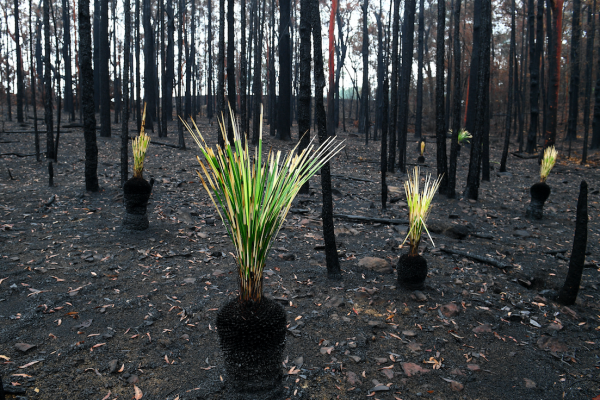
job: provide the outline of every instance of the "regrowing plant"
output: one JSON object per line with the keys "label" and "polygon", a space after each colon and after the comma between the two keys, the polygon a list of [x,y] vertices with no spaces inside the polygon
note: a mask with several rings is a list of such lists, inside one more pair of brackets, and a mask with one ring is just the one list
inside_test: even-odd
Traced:
{"label": "regrowing plant", "polygon": [[[182,121],[200,149],[204,159],[197,157],[203,172],[197,171],[202,183],[219,214],[236,249],[236,259],[240,284],[240,300],[260,302],[262,295],[263,270],[271,245],[283,223],[294,199],[300,189],[317,171],[343,148],[343,142],[336,141],[334,137],[329,138],[317,149],[313,152],[314,145],[312,140],[307,148],[297,155],[295,146],[287,155],[282,156],[281,151],[269,151],[266,162],[262,160],[262,111],[261,114],[260,138],[252,158],[247,142],[243,141],[238,128],[234,122],[234,143],[228,141],[223,119],[219,123],[224,142],[224,149],[217,145],[216,151],[209,147],[192,119],[194,130],[187,122]],[[235,120],[230,109],[231,120]]]}
{"label": "regrowing plant", "polygon": [[458,143],[461,144],[465,143],[469,143],[469,141],[472,137],[472,136],[468,131],[464,129],[460,129],[458,135]]}
{"label": "regrowing plant", "polygon": [[426,226],[426,222],[430,212],[431,204],[433,198],[439,187],[441,180],[441,176],[432,181],[430,174],[426,176],[422,193],[420,190],[420,174],[419,167],[415,167],[412,175],[408,173],[408,179],[404,184],[405,191],[409,210],[409,231],[403,243],[410,238],[410,247],[409,256],[418,256],[418,248],[424,228],[433,243]]}
{"label": "regrowing plant", "polygon": [[426,143],[423,139],[420,143],[420,155],[423,156],[424,154]]}
{"label": "regrowing plant", "polygon": [[143,115],[141,123],[140,135],[132,140],[132,147],[134,160],[133,175],[134,178],[142,178],[143,166],[146,154],[146,151],[150,140],[149,136],[145,134],[146,103],[144,107]]}
{"label": "regrowing plant", "polygon": [[542,160],[540,170],[540,174],[541,182],[545,182],[550,172],[555,164],[557,157],[557,152],[554,146],[548,146],[544,151],[543,159]]}

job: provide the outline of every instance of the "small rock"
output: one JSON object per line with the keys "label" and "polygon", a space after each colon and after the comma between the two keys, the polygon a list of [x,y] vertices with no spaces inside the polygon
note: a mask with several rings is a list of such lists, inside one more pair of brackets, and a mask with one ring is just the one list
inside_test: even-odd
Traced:
{"label": "small rock", "polygon": [[449,304],[442,305],[440,308],[441,313],[446,317],[448,318],[453,317],[458,315],[460,311],[459,307],[456,304],[452,303],[447,303]]}
{"label": "small rock", "polygon": [[451,390],[454,391],[459,392],[463,390],[464,389],[464,385],[456,381],[453,380],[449,383],[451,383]]}
{"label": "small rock", "polygon": [[414,375],[427,373],[431,371],[430,370],[422,368],[422,367],[414,363],[410,363],[406,362],[407,363],[402,363],[402,368],[405,374],[410,377]]}
{"label": "small rock", "polygon": [[414,299],[420,302],[426,302],[427,300],[427,296],[422,292],[418,290],[415,290],[411,295]]}
{"label": "small rock", "polygon": [[387,378],[391,380],[394,376],[394,371],[393,371],[390,369],[384,369],[381,371],[383,375],[387,377]]}
{"label": "small rock", "polygon": [[416,342],[410,342],[407,346],[411,351],[416,353],[417,352],[421,351],[421,344],[420,344]]}
{"label": "small rock", "polygon": [[491,333],[492,331],[491,326],[488,324],[483,324],[485,325],[481,325],[474,328],[473,331],[475,333]]}
{"label": "small rock", "polygon": [[416,336],[416,332],[412,330],[404,330],[406,331],[402,331],[402,334],[408,337],[412,337]]}
{"label": "small rock", "polygon": [[444,230],[444,235],[451,238],[461,240],[465,238],[469,235],[470,231],[470,230],[467,226],[463,225],[452,225],[450,228],[445,231]]}
{"label": "small rock", "polygon": [[389,391],[390,389],[388,386],[384,385],[377,385],[369,390],[369,392],[376,392]]}
{"label": "small rock", "polygon": [[375,357],[374,360],[376,362],[379,364],[383,364],[388,362],[388,359],[384,357]]}
{"label": "small rock", "polygon": [[357,266],[366,268],[374,271],[378,273],[386,274],[394,272],[388,261],[384,259],[375,257],[363,257],[359,262]]}
{"label": "small rock", "polygon": [[293,360],[293,362],[296,366],[297,368],[301,368],[304,362],[304,360],[302,356],[300,356]]}
{"label": "small rock", "polygon": [[112,359],[114,360],[109,361],[108,365],[109,373],[110,374],[111,374],[117,371],[118,361],[117,359]]}
{"label": "small rock", "polygon": [[531,235],[528,231],[524,230],[517,230],[513,232],[513,235],[522,238],[527,238],[531,236]]}
{"label": "small rock", "polygon": [[279,258],[285,261],[294,261],[296,258],[295,254],[291,253],[284,253],[286,254],[281,254],[280,253]]}
{"label": "small rock", "polygon": [[456,368],[450,371],[451,376],[452,375],[460,376],[464,376],[465,374],[458,368]]}
{"label": "small rock", "polygon": [[217,276],[217,277],[225,274],[225,272],[221,270],[217,269],[218,270],[214,270],[212,274],[213,276]]}
{"label": "small rock", "polygon": [[131,384],[135,384],[139,383],[139,377],[136,375],[131,375],[127,380],[128,383]]}
{"label": "small rock", "polygon": [[527,378],[524,378],[524,380],[526,388],[530,388],[531,389],[536,388],[536,383],[533,381]]}
{"label": "small rock", "polygon": [[189,284],[194,284],[196,282],[196,278],[185,278],[184,281],[184,283]]}
{"label": "small rock", "polygon": [[481,370],[480,366],[476,364],[467,364],[467,367],[470,371],[477,372]]}
{"label": "small rock", "polygon": [[564,352],[568,351],[568,347],[565,343],[560,342],[558,338],[542,335],[537,342],[538,347],[543,350],[548,349],[553,353]]}
{"label": "small rock", "polygon": [[335,296],[330,299],[324,304],[324,307],[329,308],[340,307],[344,307],[345,305],[345,299],[342,297]]}
{"label": "small rock", "polygon": [[384,322],[380,321],[370,320],[372,321],[368,321],[368,325],[373,328],[386,328],[387,326]]}
{"label": "small rock", "polygon": [[350,355],[349,358],[350,358],[356,362],[357,363],[359,363],[361,361],[361,357],[356,356],[354,355]]}
{"label": "small rock", "polygon": [[36,347],[35,345],[31,345],[26,343],[16,343],[14,347],[18,350],[24,353],[31,349],[32,348]]}
{"label": "small rock", "polygon": [[346,374],[346,379],[349,385],[354,386],[361,385],[362,383],[361,381],[355,373],[351,371],[347,371]]}

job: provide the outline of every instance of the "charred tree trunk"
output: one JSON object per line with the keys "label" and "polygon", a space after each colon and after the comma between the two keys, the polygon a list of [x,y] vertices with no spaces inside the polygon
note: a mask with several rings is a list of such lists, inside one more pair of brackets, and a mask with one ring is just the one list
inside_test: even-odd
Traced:
{"label": "charred tree trunk", "polygon": [[156,107],[155,90],[156,86],[155,61],[155,55],[154,32],[151,19],[152,13],[150,0],[143,0],[144,47],[144,57],[145,61],[144,70],[144,96],[147,108],[145,124],[145,129],[154,131],[153,125],[156,118]]}
{"label": "charred tree trunk", "polygon": [[163,103],[162,107],[163,117],[163,133],[166,138],[167,135],[167,125],[168,121],[172,121],[173,97],[174,67],[175,58],[174,53],[174,43],[175,19],[172,0],[167,0],[166,12],[167,18],[167,38],[166,61],[166,67],[163,85]]}
{"label": "charred tree trunk", "polygon": [[451,146],[450,155],[447,198],[456,198],[456,175],[458,151],[458,135],[460,128],[460,111],[461,107],[460,72],[461,59],[460,44],[460,24],[461,0],[455,0],[453,21],[454,19],[454,35],[453,33],[454,42],[453,46],[454,72],[453,105],[453,112]]}
{"label": "charred tree trunk", "polygon": [[585,164],[587,160],[589,127],[591,98],[592,78],[593,50],[593,46],[595,35],[595,25],[596,1],[594,0],[593,5],[593,9],[588,8],[588,33],[586,40],[586,62],[585,69],[586,83],[585,92],[584,117],[584,134],[582,152],[582,158],[581,165]]}
{"label": "charred tree trunk", "polygon": [[528,132],[526,149],[527,153],[532,154],[535,152],[540,110],[539,106],[540,88],[540,60],[543,44],[543,22],[544,0],[538,0],[537,8],[537,26],[536,35],[534,36],[535,15],[534,14],[534,0],[529,0],[529,29],[531,33],[529,38],[530,54],[530,123]]}
{"label": "charred tree trunk", "polygon": [[246,0],[241,0],[241,34],[240,71],[240,118],[241,122],[240,126],[242,130],[241,134],[245,141],[247,139],[248,132],[247,127],[248,112],[247,107],[247,52],[246,33]]}
{"label": "charred tree trunk", "polygon": [[476,115],[475,115],[477,91],[477,78],[479,67],[479,60],[478,56],[481,43],[481,0],[475,0],[474,3],[473,16],[473,44],[471,54],[471,61],[468,79],[468,83],[466,97],[466,115],[465,128],[468,132],[472,133],[474,129]]}
{"label": "charred tree trunk", "polygon": [[423,72],[424,64],[423,60],[424,56],[424,0],[419,0],[419,20],[417,52],[418,53],[417,72],[417,89],[415,131],[414,137],[421,139],[422,131],[423,98]]}
{"label": "charred tree trunk", "polygon": [[[218,80],[216,93],[217,101],[216,112],[217,110],[217,120],[226,117],[225,92],[224,74],[225,62],[225,0],[219,0],[219,37],[217,65],[217,78]],[[218,143],[222,147],[224,147],[224,140],[219,128],[217,128]]]}
{"label": "charred tree trunk", "polygon": [[[311,0],[301,0],[300,23],[299,33],[300,39],[300,66],[300,74],[298,106],[298,121],[299,153],[308,147],[310,140],[310,109],[311,87],[310,71],[311,67],[311,5]],[[305,194],[309,194],[309,182],[307,181],[301,188],[300,193]]]}
{"label": "charred tree trunk", "polygon": [[[185,100],[185,114],[184,112],[185,120],[193,116],[192,107],[192,88],[191,81],[193,73],[193,69],[195,62],[195,49],[194,45],[195,41],[195,10],[196,4],[195,0],[191,0],[191,4],[192,4],[190,21],[191,25],[191,34],[190,38],[186,40],[186,77]],[[187,52],[189,47],[189,53]]]}
{"label": "charred tree trunk", "polygon": [[503,150],[501,158],[501,162],[499,172],[506,172],[506,165],[509,147],[511,132],[513,102],[514,86],[514,70],[515,48],[515,19],[516,7],[515,0],[511,0],[511,31],[510,40],[509,63],[509,75],[507,91],[508,93],[508,99],[506,113],[505,134]]}
{"label": "charred tree trunk", "polygon": [[440,194],[446,194],[448,187],[448,171],[446,145],[446,130],[445,117],[444,94],[444,61],[445,51],[444,47],[445,25],[446,14],[445,1],[438,1],[437,18],[436,55],[436,85],[435,89],[436,93],[435,107],[436,117],[436,146],[437,174],[442,177],[439,189]]}
{"label": "charred tree trunk", "polygon": [[409,103],[410,85],[414,47],[414,30],[416,7],[416,0],[405,0],[404,19],[404,29],[402,37],[402,68],[399,94],[400,98],[399,121],[398,152],[398,163],[399,169],[402,173],[406,173],[406,156],[407,136],[409,113]]}
{"label": "charred tree trunk", "polygon": [[96,113],[99,112],[100,102],[100,73],[101,69],[100,66],[101,30],[100,26],[101,18],[101,0],[94,0],[93,27],[93,62],[94,84],[94,108]]}
{"label": "charred tree trunk", "polygon": [[15,27],[14,36],[16,48],[16,58],[17,90],[16,102],[17,108],[17,121],[21,123],[23,122],[23,114],[24,92],[24,82],[23,73],[22,58],[20,38],[21,34],[19,26],[19,0],[14,0],[14,17]]}
{"label": "charred tree trunk", "polygon": [[261,9],[264,10],[264,2],[261,8],[258,1],[254,0],[255,18],[254,25],[256,30],[254,37],[254,59],[253,92],[253,129],[252,142],[255,146],[258,143],[261,133],[260,131],[262,127],[262,109],[261,104],[262,104],[261,67],[261,51],[259,32],[260,28],[259,26],[261,19]]}
{"label": "charred tree trunk", "polygon": [[[327,268],[327,278],[333,280],[341,280],[341,272],[335,239],[333,216],[333,204],[331,186],[330,162],[328,162],[321,168],[321,184],[323,196],[322,218],[323,222],[323,234],[324,238]],[[318,0],[312,0],[312,6],[311,10],[313,39],[314,57],[315,104],[317,113],[318,125],[319,142],[322,143],[326,140],[328,135],[326,118],[324,106],[323,94],[325,83],[323,54],[322,53],[321,25]]]}
{"label": "charred tree trunk", "polygon": [[[100,137],[111,137],[110,105],[110,90],[109,65],[110,54],[108,36],[108,9],[109,5],[108,0],[100,0],[100,36],[99,40],[100,48],[99,58],[100,80],[100,118],[101,126]],[[148,90],[148,86],[146,86],[146,90]]]}
{"label": "charred tree trunk", "polygon": [[[31,89],[32,103],[33,107],[34,125],[34,141],[36,157],[36,161],[39,162],[41,161],[40,148],[40,144],[38,128],[37,111],[36,86],[36,78],[35,76],[36,72],[35,63],[32,62],[30,68]],[[33,31],[32,28],[32,0],[29,0],[29,31],[30,59],[34,61]]]}
{"label": "charred tree trunk", "polygon": [[570,60],[570,73],[569,96],[569,107],[567,127],[567,134],[566,139],[572,141],[577,139],[577,123],[579,108],[578,109],[580,89],[580,63],[579,50],[581,34],[580,14],[581,12],[581,0],[574,0],[572,6],[573,6],[572,25],[571,47]]}
{"label": "charred tree trunk", "polygon": [[122,101],[123,103],[121,123],[122,123],[121,132],[121,187],[128,179],[128,137],[129,131],[128,127],[129,123],[129,78],[130,56],[131,21],[130,6],[130,0],[125,0],[124,5],[124,12],[125,36],[123,41],[124,51],[123,79],[122,82]]}
{"label": "charred tree trunk", "polygon": [[398,97],[397,93],[398,87],[398,72],[399,67],[398,50],[399,24],[399,8],[400,0],[393,0],[393,17],[392,40],[391,61],[392,65],[391,84],[391,100],[390,121],[389,134],[390,140],[389,147],[388,168],[391,173],[395,172],[397,126],[398,104]]}
{"label": "charred tree trunk", "polygon": [[477,200],[480,181],[480,177],[482,150],[483,139],[487,125],[486,121],[489,117],[488,109],[490,66],[490,44],[492,36],[492,7],[491,0],[481,0],[481,41],[479,51],[479,65],[477,79],[477,100],[476,116],[470,155],[469,169],[465,191],[463,195],[467,199]]}
{"label": "charred tree trunk", "polygon": [[368,145],[370,123],[369,118],[369,95],[368,62],[369,49],[368,30],[368,0],[364,0],[363,7],[362,45],[362,56],[363,60],[362,73],[362,77],[361,102],[359,124],[359,131],[365,133],[365,143]]}
{"label": "charred tree trunk", "polygon": [[65,62],[65,79],[64,102],[64,111],[69,114],[71,122],[75,120],[74,107],[73,84],[72,79],[71,56],[71,29],[69,1],[63,0],[62,3],[62,15],[64,35],[63,44],[63,58]]}
{"label": "charred tree trunk", "polygon": [[291,90],[292,86],[291,55],[290,27],[291,19],[290,0],[280,0],[280,17],[279,40],[279,85],[278,120],[277,138],[283,140],[287,141],[291,140],[291,134],[290,130],[291,120]]}
{"label": "charred tree trunk", "polygon": [[47,134],[47,143],[46,156],[48,159],[55,160],[56,158],[54,151],[54,142],[52,94],[52,84],[51,73],[52,69],[51,60],[50,11],[49,0],[44,0],[44,7],[43,11],[45,44],[44,45],[44,55],[45,65],[44,72],[45,94],[45,119]]}
{"label": "charred tree trunk", "polygon": [[[234,0],[228,0],[227,21],[228,30],[227,37],[227,69],[228,91],[228,103],[235,118],[237,109],[236,107],[235,64],[235,38],[234,34],[235,30],[234,5]],[[232,144],[234,139],[233,130],[233,123],[229,115],[225,118],[228,122],[228,139]],[[230,114],[228,110],[226,114]]]}
{"label": "charred tree trunk", "polygon": [[83,111],[83,129],[85,144],[85,182],[87,191],[97,192],[99,189],[97,173],[98,151],[96,140],[96,122],[94,110],[94,76],[92,67],[91,29],[89,7],[89,0],[78,0],[79,45],[81,94],[81,100]]}
{"label": "charred tree trunk", "polygon": [[176,104],[178,119],[177,117],[178,137],[178,147],[183,150],[185,150],[185,144],[183,130],[183,125],[179,117],[187,117],[183,115],[182,98],[182,89],[184,48],[183,35],[186,7],[186,0],[180,0],[178,8],[179,18],[178,41],[178,63],[179,61],[178,70],[177,83],[178,87],[177,92],[177,104]]}
{"label": "charred tree trunk", "polygon": [[207,95],[207,118],[212,120],[213,116],[213,99],[212,95],[213,85],[213,64],[212,49],[213,45],[212,20],[212,0],[207,0],[208,26],[208,47],[209,51],[208,58],[208,64]]}

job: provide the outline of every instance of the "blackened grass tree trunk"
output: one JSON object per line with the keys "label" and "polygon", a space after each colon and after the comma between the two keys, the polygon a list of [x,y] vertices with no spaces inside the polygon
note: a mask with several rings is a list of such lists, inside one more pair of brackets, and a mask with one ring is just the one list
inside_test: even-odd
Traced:
{"label": "blackened grass tree trunk", "polygon": [[415,133],[415,137],[420,139],[422,134],[423,97],[423,75],[424,61],[423,63],[424,55],[424,0],[419,0],[419,20],[417,52],[418,56],[417,69],[417,91],[416,110]]}
{"label": "blackened grass tree trunk", "polygon": [[587,161],[589,128],[591,97],[592,80],[593,46],[595,35],[595,25],[596,1],[594,0],[593,5],[593,9],[588,8],[588,33],[586,40],[586,56],[585,73],[586,79],[584,113],[584,132],[581,165],[585,164]]}
{"label": "blackened grass tree trunk", "polygon": [[63,0],[62,3],[63,41],[63,57],[65,64],[65,68],[64,77],[65,81],[64,100],[64,111],[69,114],[70,121],[75,121],[75,114],[72,77],[71,58],[71,24],[69,3],[67,0]]}
{"label": "blackened grass tree trunk", "polygon": [[398,165],[400,172],[406,173],[406,158],[407,136],[409,113],[409,97],[414,47],[414,30],[416,7],[416,0],[405,0],[402,42],[402,68],[399,93],[400,99],[399,120],[398,149]]}
{"label": "blackened grass tree trunk", "polygon": [[81,94],[81,103],[83,110],[83,129],[85,144],[85,183],[87,191],[97,192],[99,189],[97,173],[98,151],[96,140],[96,122],[94,110],[94,78],[92,66],[92,57],[91,28],[89,6],[89,0],[78,0],[79,45]]}
{"label": "blackened grass tree trunk", "polygon": [[19,26],[19,0],[14,0],[14,20],[15,26],[14,37],[16,48],[16,55],[17,63],[16,67],[17,79],[17,94],[16,98],[17,112],[17,121],[21,123],[23,122],[23,114],[24,92],[24,84],[23,75],[22,56],[20,38],[21,34]]}
{"label": "blackened grass tree trunk", "polygon": [[122,84],[123,112],[121,120],[122,125],[121,130],[121,187],[128,179],[128,141],[129,105],[129,78],[130,56],[131,19],[130,6],[130,0],[124,0],[124,18],[125,30],[123,43],[124,49],[123,79]]}
{"label": "blackened grass tree trunk", "polygon": [[564,285],[559,293],[558,301],[563,304],[568,305],[573,305],[575,303],[580,285],[585,262],[585,256],[587,245],[588,225],[588,215],[587,204],[588,186],[585,180],[580,183],[580,190],[577,205],[576,224],[572,251],[569,264],[569,268]]}
{"label": "blackened grass tree trunk", "polygon": [[150,130],[154,131],[153,124],[156,118],[156,113],[155,90],[156,86],[155,61],[155,53],[154,32],[152,22],[152,6],[150,0],[143,0],[144,47],[144,57],[145,61],[144,70],[144,95],[147,106],[146,110],[147,110],[145,125],[146,130]]}
{"label": "blackened grass tree trunk", "polygon": [[506,113],[505,134],[503,150],[501,158],[501,162],[499,172],[506,172],[506,166],[510,140],[512,117],[514,86],[514,71],[515,49],[515,19],[516,7],[515,0],[511,0],[511,32],[510,39],[509,62],[509,75],[507,93],[508,91],[508,99]]}
{"label": "blackened grass tree trunk", "polygon": [[538,160],[541,160],[545,149],[555,144],[556,139],[558,116],[559,87],[560,85],[560,65],[562,41],[563,0],[547,0],[547,4],[551,15],[551,23],[547,25],[549,40],[549,48],[548,61],[549,67],[548,74],[549,78],[548,87],[548,117],[543,117],[548,120],[544,140],[544,145],[540,152]]}
{"label": "blackened grass tree trunk", "polygon": [[283,140],[287,141],[291,140],[290,127],[291,105],[292,73],[291,66],[292,62],[291,53],[290,28],[291,18],[290,0],[281,0],[280,4],[279,52],[279,100],[277,106],[279,108],[277,113],[279,122],[278,120],[277,138]]}
{"label": "blackened grass tree trunk", "polygon": [[[544,0],[538,0],[537,8],[537,15],[534,19],[534,0],[529,0],[529,29],[531,32],[529,40],[530,52],[530,123],[527,138],[526,153],[533,154],[536,148],[537,135],[539,123],[540,107],[539,108],[540,86],[540,61],[543,45],[543,24]],[[534,23],[537,19],[536,34],[534,37]]]}
{"label": "blackened grass tree trunk", "polygon": [[[110,89],[109,66],[110,53],[108,33],[108,14],[109,0],[100,0],[100,32],[99,37],[100,51],[99,60],[100,84],[99,88],[100,92],[100,120],[101,124],[100,137],[111,137],[110,104]],[[145,34],[147,39],[148,33]],[[147,84],[145,89],[148,90]],[[146,70],[145,74],[149,73]]]}
{"label": "blackened grass tree trunk", "polygon": [[[221,119],[228,116],[226,115],[225,96],[225,85],[224,81],[225,55],[225,0],[219,0],[219,41],[218,45],[217,72],[217,87],[216,92],[217,102],[216,109],[217,119]],[[217,130],[218,144],[222,147],[224,147],[224,141],[219,128],[217,123]]]}
{"label": "blackened grass tree trunk", "polygon": [[[299,148],[299,153],[307,148],[310,141],[310,109],[311,87],[310,73],[311,63],[311,14],[310,16],[311,8],[310,0],[301,0],[300,5],[300,25],[299,30],[300,42],[300,46],[299,50],[300,54],[300,75],[298,105],[298,135],[300,141]],[[302,187],[300,191],[301,194],[308,194],[310,189],[308,180]]]}
{"label": "blackened grass tree trunk", "polygon": [[472,141],[468,176],[464,196],[467,199],[477,200],[480,181],[482,146],[483,139],[487,125],[486,120],[489,116],[488,107],[490,67],[490,46],[492,35],[492,7],[491,0],[481,0],[481,41],[479,51],[479,65],[477,77],[478,85],[477,95],[476,99],[477,103],[475,124]]}
{"label": "blackened grass tree trunk", "polygon": [[[37,163],[41,161],[40,148],[39,134],[38,130],[37,113],[36,85],[36,68],[35,63],[32,62],[30,68],[31,89],[32,103],[33,107],[34,125],[34,136],[36,159]],[[29,35],[30,55],[30,59],[33,60],[34,58],[33,34],[32,25],[32,0],[29,0]]]}
{"label": "blackened grass tree trunk", "polygon": [[[369,93],[368,62],[369,47],[368,28],[368,0],[364,0],[363,7],[362,48],[363,67],[361,97],[361,103],[359,123],[359,131],[365,133],[365,144],[368,145],[369,131],[370,126],[369,117]],[[317,56],[315,53],[315,59]]]}
{"label": "blackened grass tree trunk", "polygon": [[[326,116],[324,106],[323,93],[325,84],[325,80],[323,64],[321,25],[318,0],[311,0],[311,8],[314,60],[315,103],[317,115],[319,142],[322,143],[327,139],[328,134]],[[336,246],[333,219],[333,205],[331,185],[330,165],[328,161],[321,169],[321,184],[323,196],[322,216],[328,279],[337,280],[341,280],[341,271]]]}
{"label": "blackened grass tree trunk", "polygon": [[458,135],[460,128],[461,92],[461,77],[460,69],[461,61],[460,40],[459,36],[460,32],[460,26],[461,0],[455,0],[453,13],[454,29],[453,39],[454,39],[453,49],[454,71],[453,106],[452,117],[452,131],[448,180],[448,189],[446,193],[448,198],[456,198],[456,175],[458,151],[459,146],[458,141]]}
{"label": "blackened grass tree trunk", "polygon": [[44,0],[43,14],[44,26],[44,55],[45,65],[44,72],[45,94],[45,118],[47,133],[47,143],[46,155],[47,159],[56,160],[54,143],[54,139],[52,107],[52,83],[51,74],[52,68],[51,61],[50,10],[49,0]]}
{"label": "blackened grass tree trunk", "polygon": [[570,59],[570,73],[569,96],[569,107],[567,127],[567,134],[566,139],[570,142],[577,139],[577,125],[580,88],[580,62],[579,51],[581,35],[581,26],[580,22],[581,6],[581,0],[574,0],[572,5],[573,9],[572,22],[571,50]]}
{"label": "blackened grass tree trunk", "polygon": [[[228,91],[228,103],[234,116],[236,116],[236,102],[235,59],[235,29],[234,0],[228,0],[227,21],[228,30],[227,37],[227,69]],[[232,144],[234,139],[233,128],[233,122],[229,115],[229,111],[227,109],[225,118],[228,122],[228,128],[227,135],[228,139]]]}
{"label": "blackened grass tree trunk", "polygon": [[435,90],[436,134],[436,146],[437,174],[442,177],[439,189],[440,194],[446,194],[448,189],[448,171],[446,147],[446,131],[445,116],[444,93],[444,62],[445,48],[444,44],[446,11],[445,1],[438,1],[437,18],[436,55],[436,85]]}
{"label": "blackened grass tree trunk", "polygon": [[398,86],[398,70],[399,68],[398,53],[399,21],[399,10],[400,0],[393,0],[393,17],[392,40],[391,61],[392,65],[391,84],[391,103],[389,131],[390,141],[388,163],[389,172],[394,173],[395,169],[396,149],[397,116],[398,104],[398,98],[397,94]]}

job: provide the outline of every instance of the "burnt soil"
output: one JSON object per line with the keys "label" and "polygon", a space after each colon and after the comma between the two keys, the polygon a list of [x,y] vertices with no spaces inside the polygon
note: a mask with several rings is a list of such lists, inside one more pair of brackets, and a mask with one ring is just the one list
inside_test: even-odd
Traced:
{"label": "burnt soil", "polygon": [[[547,180],[552,189],[541,222],[525,219],[530,186],[539,180],[537,160],[509,156],[509,174],[497,174],[502,139],[493,136],[491,182],[482,182],[478,202],[435,196],[429,224],[435,248],[425,234],[420,247],[430,269],[423,292],[411,292],[397,287],[394,265],[408,247],[398,248],[406,233],[406,224],[359,223],[339,217],[335,220],[343,280],[327,281],[320,217],[320,176],[311,179],[311,195],[299,195],[275,243],[265,270],[265,293],[284,304],[289,325],[284,357],[285,399],[373,399],[590,399],[600,395],[600,267],[599,152],[591,152],[588,165],[579,165],[580,140],[570,160],[565,157],[567,144],[559,143],[559,161]],[[5,386],[22,393],[7,398],[50,399],[130,399],[143,393],[143,399],[227,399],[226,378],[214,324],[217,310],[237,293],[232,245],[196,174],[198,150],[187,135],[188,151],[150,144],[143,177],[156,179],[148,210],[150,228],[142,232],[126,232],[121,227],[125,208],[119,183],[119,129],[113,124],[113,138],[98,138],[100,193],[84,192],[84,148],[81,128],[63,128],[53,187],[47,187],[47,162],[35,163],[35,157],[0,157],[0,371]],[[362,134],[340,132],[348,147],[332,163],[335,213],[405,220],[408,214],[402,187],[406,175],[391,172],[387,177],[393,203],[383,212],[380,205],[379,141],[364,147]],[[566,308],[552,298],[566,277],[574,230],[578,190],[582,178],[590,184],[588,254],[577,303]],[[33,153],[33,133],[0,133],[1,152]],[[489,257],[511,266],[506,270],[442,251],[444,247]],[[463,193],[470,150],[465,147],[459,159],[457,193]],[[435,174],[435,140],[429,136],[424,171]],[[290,149],[293,145],[271,139],[265,129],[265,148]],[[216,127],[199,118],[200,127],[214,143]],[[5,124],[6,131],[31,131],[31,125]],[[410,143],[408,163],[415,163],[419,153]],[[176,129],[165,139],[152,138],[176,145]]]}

